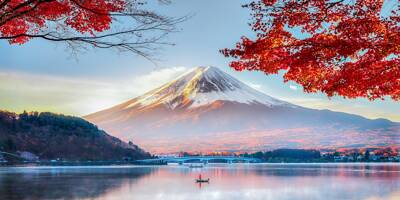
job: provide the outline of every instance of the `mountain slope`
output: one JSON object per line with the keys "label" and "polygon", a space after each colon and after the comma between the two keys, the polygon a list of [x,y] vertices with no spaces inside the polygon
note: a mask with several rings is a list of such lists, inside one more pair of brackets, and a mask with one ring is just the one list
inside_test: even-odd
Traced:
{"label": "mountain slope", "polygon": [[355,115],[325,110],[317,110],[305,108],[273,98],[254,89],[214,67],[198,67],[170,82],[141,96],[111,108],[84,117],[108,131],[125,139],[134,139],[137,143],[154,152],[203,151],[241,151],[260,150],[278,148],[330,148],[343,147],[399,145],[400,125],[384,119],[376,120],[371,120]]}
{"label": "mountain slope", "polygon": [[0,111],[0,150],[12,153],[19,151],[23,152],[25,151],[30,152],[36,155],[41,159],[49,160],[58,158],[71,161],[80,160],[121,160],[125,157],[129,157],[132,159],[150,158],[150,154],[144,151],[137,146],[132,144],[128,144],[100,130],[94,125],[80,118],[54,114],[50,113],[25,113],[18,115],[8,112]]}

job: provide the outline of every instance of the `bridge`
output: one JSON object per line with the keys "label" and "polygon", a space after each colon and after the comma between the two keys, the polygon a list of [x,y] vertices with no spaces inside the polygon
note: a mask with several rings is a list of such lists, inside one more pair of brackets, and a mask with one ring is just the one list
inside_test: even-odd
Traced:
{"label": "bridge", "polygon": [[8,155],[16,158],[23,159],[20,155],[15,154],[3,151],[0,151],[0,155]]}
{"label": "bridge", "polygon": [[228,163],[236,163],[240,162],[245,163],[257,163],[261,162],[261,160],[256,158],[252,158],[235,156],[187,156],[183,157],[163,157],[151,159],[137,160],[137,162],[150,164],[155,163],[155,164],[164,163],[176,163],[180,164],[187,163],[203,163],[207,164],[211,161],[224,161]]}

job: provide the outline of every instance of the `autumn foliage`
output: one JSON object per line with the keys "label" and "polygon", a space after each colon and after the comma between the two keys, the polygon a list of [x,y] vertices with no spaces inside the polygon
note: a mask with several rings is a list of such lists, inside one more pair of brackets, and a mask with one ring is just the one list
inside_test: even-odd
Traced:
{"label": "autumn foliage", "polygon": [[[7,40],[12,44],[22,44],[34,38],[39,38],[54,42],[63,42],[73,49],[86,46],[101,48],[115,48],[122,50],[130,51],[145,57],[149,56],[149,52],[157,48],[157,45],[167,44],[161,40],[170,32],[174,32],[176,24],[184,20],[185,17],[177,18],[173,18],[161,15],[150,9],[146,0],[0,0],[0,40]],[[162,0],[157,0],[161,4],[169,4]]]}
{"label": "autumn foliage", "polygon": [[[3,37],[10,37],[10,43],[25,43],[30,39],[29,35],[33,35],[39,32],[40,29],[45,28],[47,21],[58,21],[62,19],[62,24],[80,33],[87,33],[92,34],[95,32],[100,32],[110,28],[111,18],[110,13],[124,10],[125,6],[124,0],[65,0],[61,1],[57,0],[2,0],[0,4],[0,14],[2,14],[0,18],[0,32]],[[53,27],[56,28],[66,28],[63,26]]]}
{"label": "autumn foliage", "polygon": [[285,81],[294,81],[302,86],[306,92],[316,92],[320,91],[330,96],[339,95],[349,98],[364,97],[371,100],[380,99],[388,96],[395,100],[400,100],[400,25],[399,1],[367,0],[264,0],[244,5],[252,10],[252,19],[251,26],[256,35],[255,40],[244,36],[234,49],[225,49],[220,51],[226,56],[234,58],[230,66],[239,71],[244,70],[254,70],[272,74],[283,72]]}

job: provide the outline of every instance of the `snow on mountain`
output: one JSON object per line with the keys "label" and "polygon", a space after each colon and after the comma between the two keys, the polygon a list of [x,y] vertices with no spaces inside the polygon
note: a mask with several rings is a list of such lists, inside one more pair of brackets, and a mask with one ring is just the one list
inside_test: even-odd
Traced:
{"label": "snow on mountain", "polygon": [[286,105],[295,106],[286,102],[276,99],[258,91],[248,86],[215,67],[209,67],[198,67],[193,69],[167,84],[164,85],[136,99],[136,101],[126,106],[126,108],[137,106],[145,106],[157,104],[163,104],[167,106],[171,109],[174,109],[180,106],[192,108],[210,104],[218,100],[227,101],[250,104],[263,104],[269,106]]}
{"label": "snow on mountain", "polygon": [[372,120],[356,115],[326,110],[318,110],[301,107],[274,98],[252,88],[231,76],[214,67],[197,67],[174,80],[145,94],[113,107],[85,116],[86,119],[104,129],[108,132],[123,139],[132,141],[153,153],[164,153],[184,151],[252,151],[279,148],[326,148],[380,146],[400,146],[400,124],[383,119]]}

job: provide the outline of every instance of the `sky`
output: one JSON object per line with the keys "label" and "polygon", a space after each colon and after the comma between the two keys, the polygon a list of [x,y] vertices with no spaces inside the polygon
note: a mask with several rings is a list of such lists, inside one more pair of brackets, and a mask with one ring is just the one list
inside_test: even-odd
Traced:
{"label": "sky", "polygon": [[346,99],[339,97],[328,98],[322,94],[312,94],[304,93],[301,87],[293,82],[285,83],[280,75],[267,76],[259,72],[236,72],[228,66],[230,60],[219,53],[219,49],[233,47],[242,35],[250,36],[253,34],[247,24],[250,20],[250,11],[240,6],[246,1],[234,0],[174,0],[171,5],[157,5],[153,8],[166,15],[178,17],[188,15],[193,17],[179,25],[180,31],[169,35],[167,41],[176,44],[172,46],[165,46],[154,55],[157,59],[157,66],[142,57],[127,53],[122,53],[111,50],[90,49],[76,57],[63,45],[37,39],[22,45],[11,45],[5,41],[0,41],[0,109],[17,112],[28,111],[48,111],[72,115],[81,116],[107,108],[142,94],[173,79],[177,76],[189,69],[198,66],[215,66],[255,88],[269,95],[292,103],[311,108],[332,110],[358,114],[368,118],[384,118],[400,122],[400,104],[390,99],[371,101],[364,99]]}

